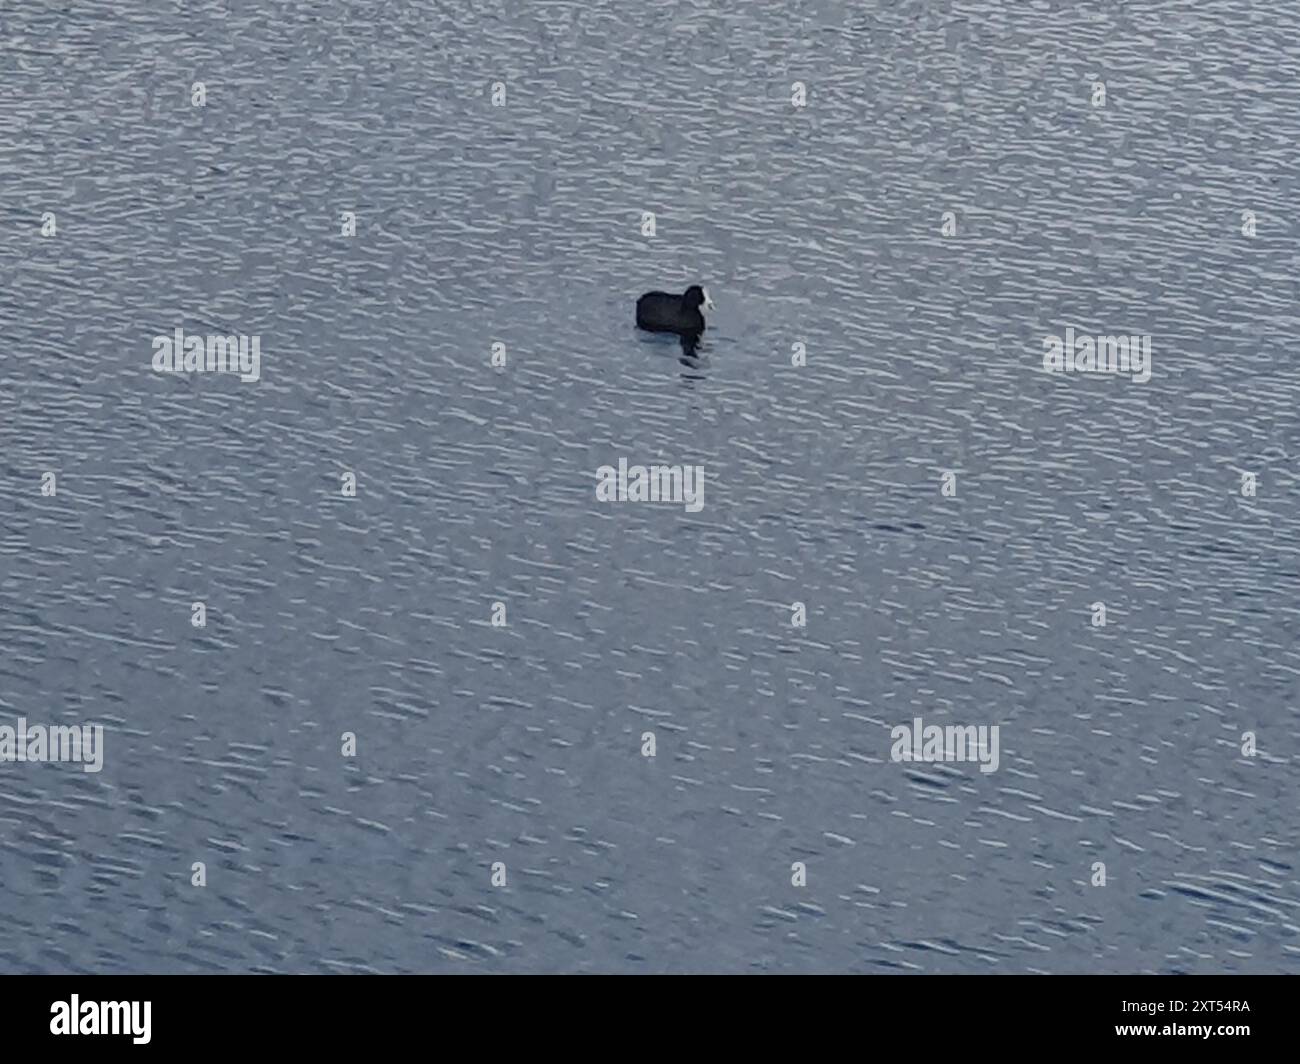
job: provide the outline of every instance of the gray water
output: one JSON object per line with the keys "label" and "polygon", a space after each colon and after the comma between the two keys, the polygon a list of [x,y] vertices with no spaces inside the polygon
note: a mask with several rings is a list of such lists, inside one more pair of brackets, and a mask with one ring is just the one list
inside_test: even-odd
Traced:
{"label": "gray water", "polygon": [[[1300,364],[1297,360],[1300,8],[1238,1],[1099,3],[565,0],[8,3],[0,30],[0,724],[102,724],[103,770],[67,763],[0,762],[0,971],[83,972],[1259,972],[1300,971],[1300,607]],[[1151,379],[1044,372],[1045,339],[1065,330],[1151,336]],[[176,330],[260,337],[260,378],[154,372],[152,340]],[[894,761],[890,729],[914,720],[1000,728],[999,766]],[[636,295],[700,282],[718,303],[696,360],[633,326]],[[597,470],[620,461],[703,466],[704,507],[596,500]]]}

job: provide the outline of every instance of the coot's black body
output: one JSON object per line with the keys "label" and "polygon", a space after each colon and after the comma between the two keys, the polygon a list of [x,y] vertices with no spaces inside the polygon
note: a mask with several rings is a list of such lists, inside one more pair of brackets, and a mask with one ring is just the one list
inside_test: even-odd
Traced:
{"label": "coot's black body", "polygon": [[681,333],[688,332],[701,332],[706,328],[701,306],[712,305],[702,287],[695,285],[687,289],[683,295],[677,295],[656,291],[641,296],[637,303],[637,326],[649,330]]}
{"label": "coot's black body", "polygon": [[644,294],[638,299],[636,311],[636,322],[639,327],[650,331],[675,333],[681,337],[683,348],[688,354],[693,354],[695,346],[706,326],[702,308],[712,309],[713,305],[702,286],[693,285],[680,295],[656,291]]}

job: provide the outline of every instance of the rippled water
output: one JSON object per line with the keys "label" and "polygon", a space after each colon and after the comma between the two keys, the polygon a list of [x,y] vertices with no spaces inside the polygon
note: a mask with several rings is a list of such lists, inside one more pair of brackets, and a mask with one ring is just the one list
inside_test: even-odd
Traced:
{"label": "rippled water", "polygon": [[[0,723],[103,723],[104,765],[0,763],[0,971],[1300,971],[1300,721],[1296,146],[1300,141],[1300,13],[1231,0],[1186,4],[561,2],[113,2],[0,10]],[[1044,338],[1065,330],[1152,336],[1151,381],[1043,372]],[[260,379],[154,373],[152,339],[176,330],[260,336]],[[701,281],[719,303],[697,361],[632,326],[637,294]],[[705,507],[597,502],[597,469],[620,460],[704,466]],[[1000,767],[892,761],[890,728],[914,720],[1000,727]]]}

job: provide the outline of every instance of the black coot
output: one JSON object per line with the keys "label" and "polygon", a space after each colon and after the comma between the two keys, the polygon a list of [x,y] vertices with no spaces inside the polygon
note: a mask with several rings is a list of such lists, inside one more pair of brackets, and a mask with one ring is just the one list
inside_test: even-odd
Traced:
{"label": "black coot", "polygon": [[687,354],[693,354],[695,346],[706,326],[702,308],[715,309],[705,289],[698,285],[692,285],[681,296],[657,291],[644,294],[637,301],[636,322],[639,327],[651,331],[677,333],[682,339],[682,345]]}

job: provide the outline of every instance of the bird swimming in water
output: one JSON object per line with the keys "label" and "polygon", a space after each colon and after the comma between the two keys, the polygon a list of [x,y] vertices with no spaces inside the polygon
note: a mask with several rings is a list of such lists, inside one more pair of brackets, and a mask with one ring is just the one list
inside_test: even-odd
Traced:
{"label": "bird swimming in water", "polygon": [[705,288],[694,284],[681,295],[655,291],[644,294],[637,300],[636,315],[636,326],[649,331],[676,333],[681,339],[683,350],[687,355],[693,355],[697,342],[707,326],[701,308],[716,309]]}

